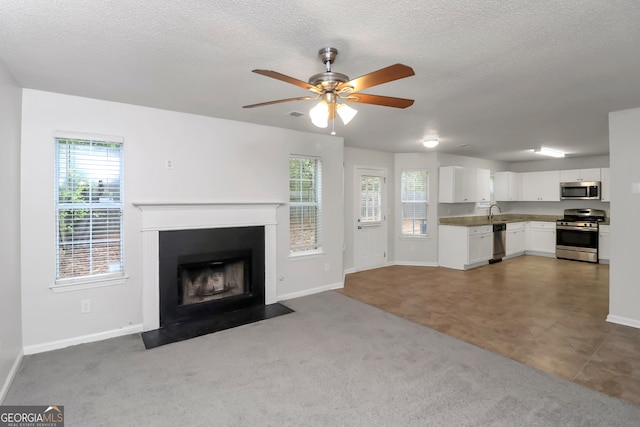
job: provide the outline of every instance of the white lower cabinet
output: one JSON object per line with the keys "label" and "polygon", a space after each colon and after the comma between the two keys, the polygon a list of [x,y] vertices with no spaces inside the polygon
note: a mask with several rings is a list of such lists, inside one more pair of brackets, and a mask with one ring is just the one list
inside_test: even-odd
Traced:
{"label": "white lower cabinet", "polygon": [[556,222],[530,221],[532,222],[527,223],[528,228],[526,250],[546,255],[555,256],[556,238]]}
{"label": "white lower cabinet", "polygon": [[526,229],[525,222],[518,222],[514,223],[507,223],[505,250],[505,257],[520,255],[523,254],[526,249]]}
{"label": "white lower cabinet", "polygon": [[600,262],[605,261],[606,264],[610,259],[610,225],[600,225],[599,228],[598,257]]}
{"label": "white lower cabinet", "polygon": [[470,227],[461,226],[439,225],[439,265],[443,267],[464,270],[486,264],[493,256],[493,228],[491,225]]}

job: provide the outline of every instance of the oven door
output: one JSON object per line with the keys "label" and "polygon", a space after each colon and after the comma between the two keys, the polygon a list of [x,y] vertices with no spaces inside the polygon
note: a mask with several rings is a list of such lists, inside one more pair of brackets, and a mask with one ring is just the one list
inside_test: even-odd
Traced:
{"label": "oven door", "polygon": [[585,227],[562,225],[557,225],[556,230],[556,257],[561,258],[570,259],[593,262],[598,262],[598,227],[589,228]]}

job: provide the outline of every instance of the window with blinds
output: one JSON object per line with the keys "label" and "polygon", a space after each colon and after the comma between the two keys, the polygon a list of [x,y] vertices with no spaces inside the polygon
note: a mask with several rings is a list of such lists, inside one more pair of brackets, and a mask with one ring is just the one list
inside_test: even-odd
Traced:
{"label": "window with blinds", "polygon": [[418,236],[427,234],[427,216],[428,194],[428,174],[426,170],[410,170],[402,172],[401,181],[401,201],[402,235]]}
{"label": "window with blinds", "polygon": [[118,142],[78,139],[56,138],[56,185],[55,189],[57,229],[56,248],[56,284],[66,284],[84,280],[123,276],[122,217],[123,210],[122,189],[123,168],[122,143]]}
{"label": "window with blinds", "polygon": [[321,219],[322,201],[321,197],[322,169],[321,160],[313,157],[292,156],[289,163],[290,173],[290,253],[300,253],[320,250],[321,244]]}

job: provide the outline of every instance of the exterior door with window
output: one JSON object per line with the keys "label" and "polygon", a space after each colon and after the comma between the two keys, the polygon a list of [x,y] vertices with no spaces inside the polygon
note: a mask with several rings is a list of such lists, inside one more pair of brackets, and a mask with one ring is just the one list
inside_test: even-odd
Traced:
{"label": "exterior door with window", "polygon": [[381,267],[386,264],[387,254],[386,199],[386,174],[384,170],[356,168],[356,188],[354,193],[356,197],[356,218],[354,226],[355,234],[354,264],[357,271]]}

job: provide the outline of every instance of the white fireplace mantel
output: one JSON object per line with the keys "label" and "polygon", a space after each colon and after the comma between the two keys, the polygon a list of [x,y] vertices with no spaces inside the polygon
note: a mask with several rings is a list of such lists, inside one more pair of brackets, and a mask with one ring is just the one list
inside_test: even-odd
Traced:
{"label": "white fireplace mantel", "polygon": [[159,329],[159,231],[253,226],[264,226],[265,232],[265,304],[277,303],[276,258],[276,211],[281,202],[167,202],[143,201],[132,203],[142,211],[143,284],[143,331]]}

